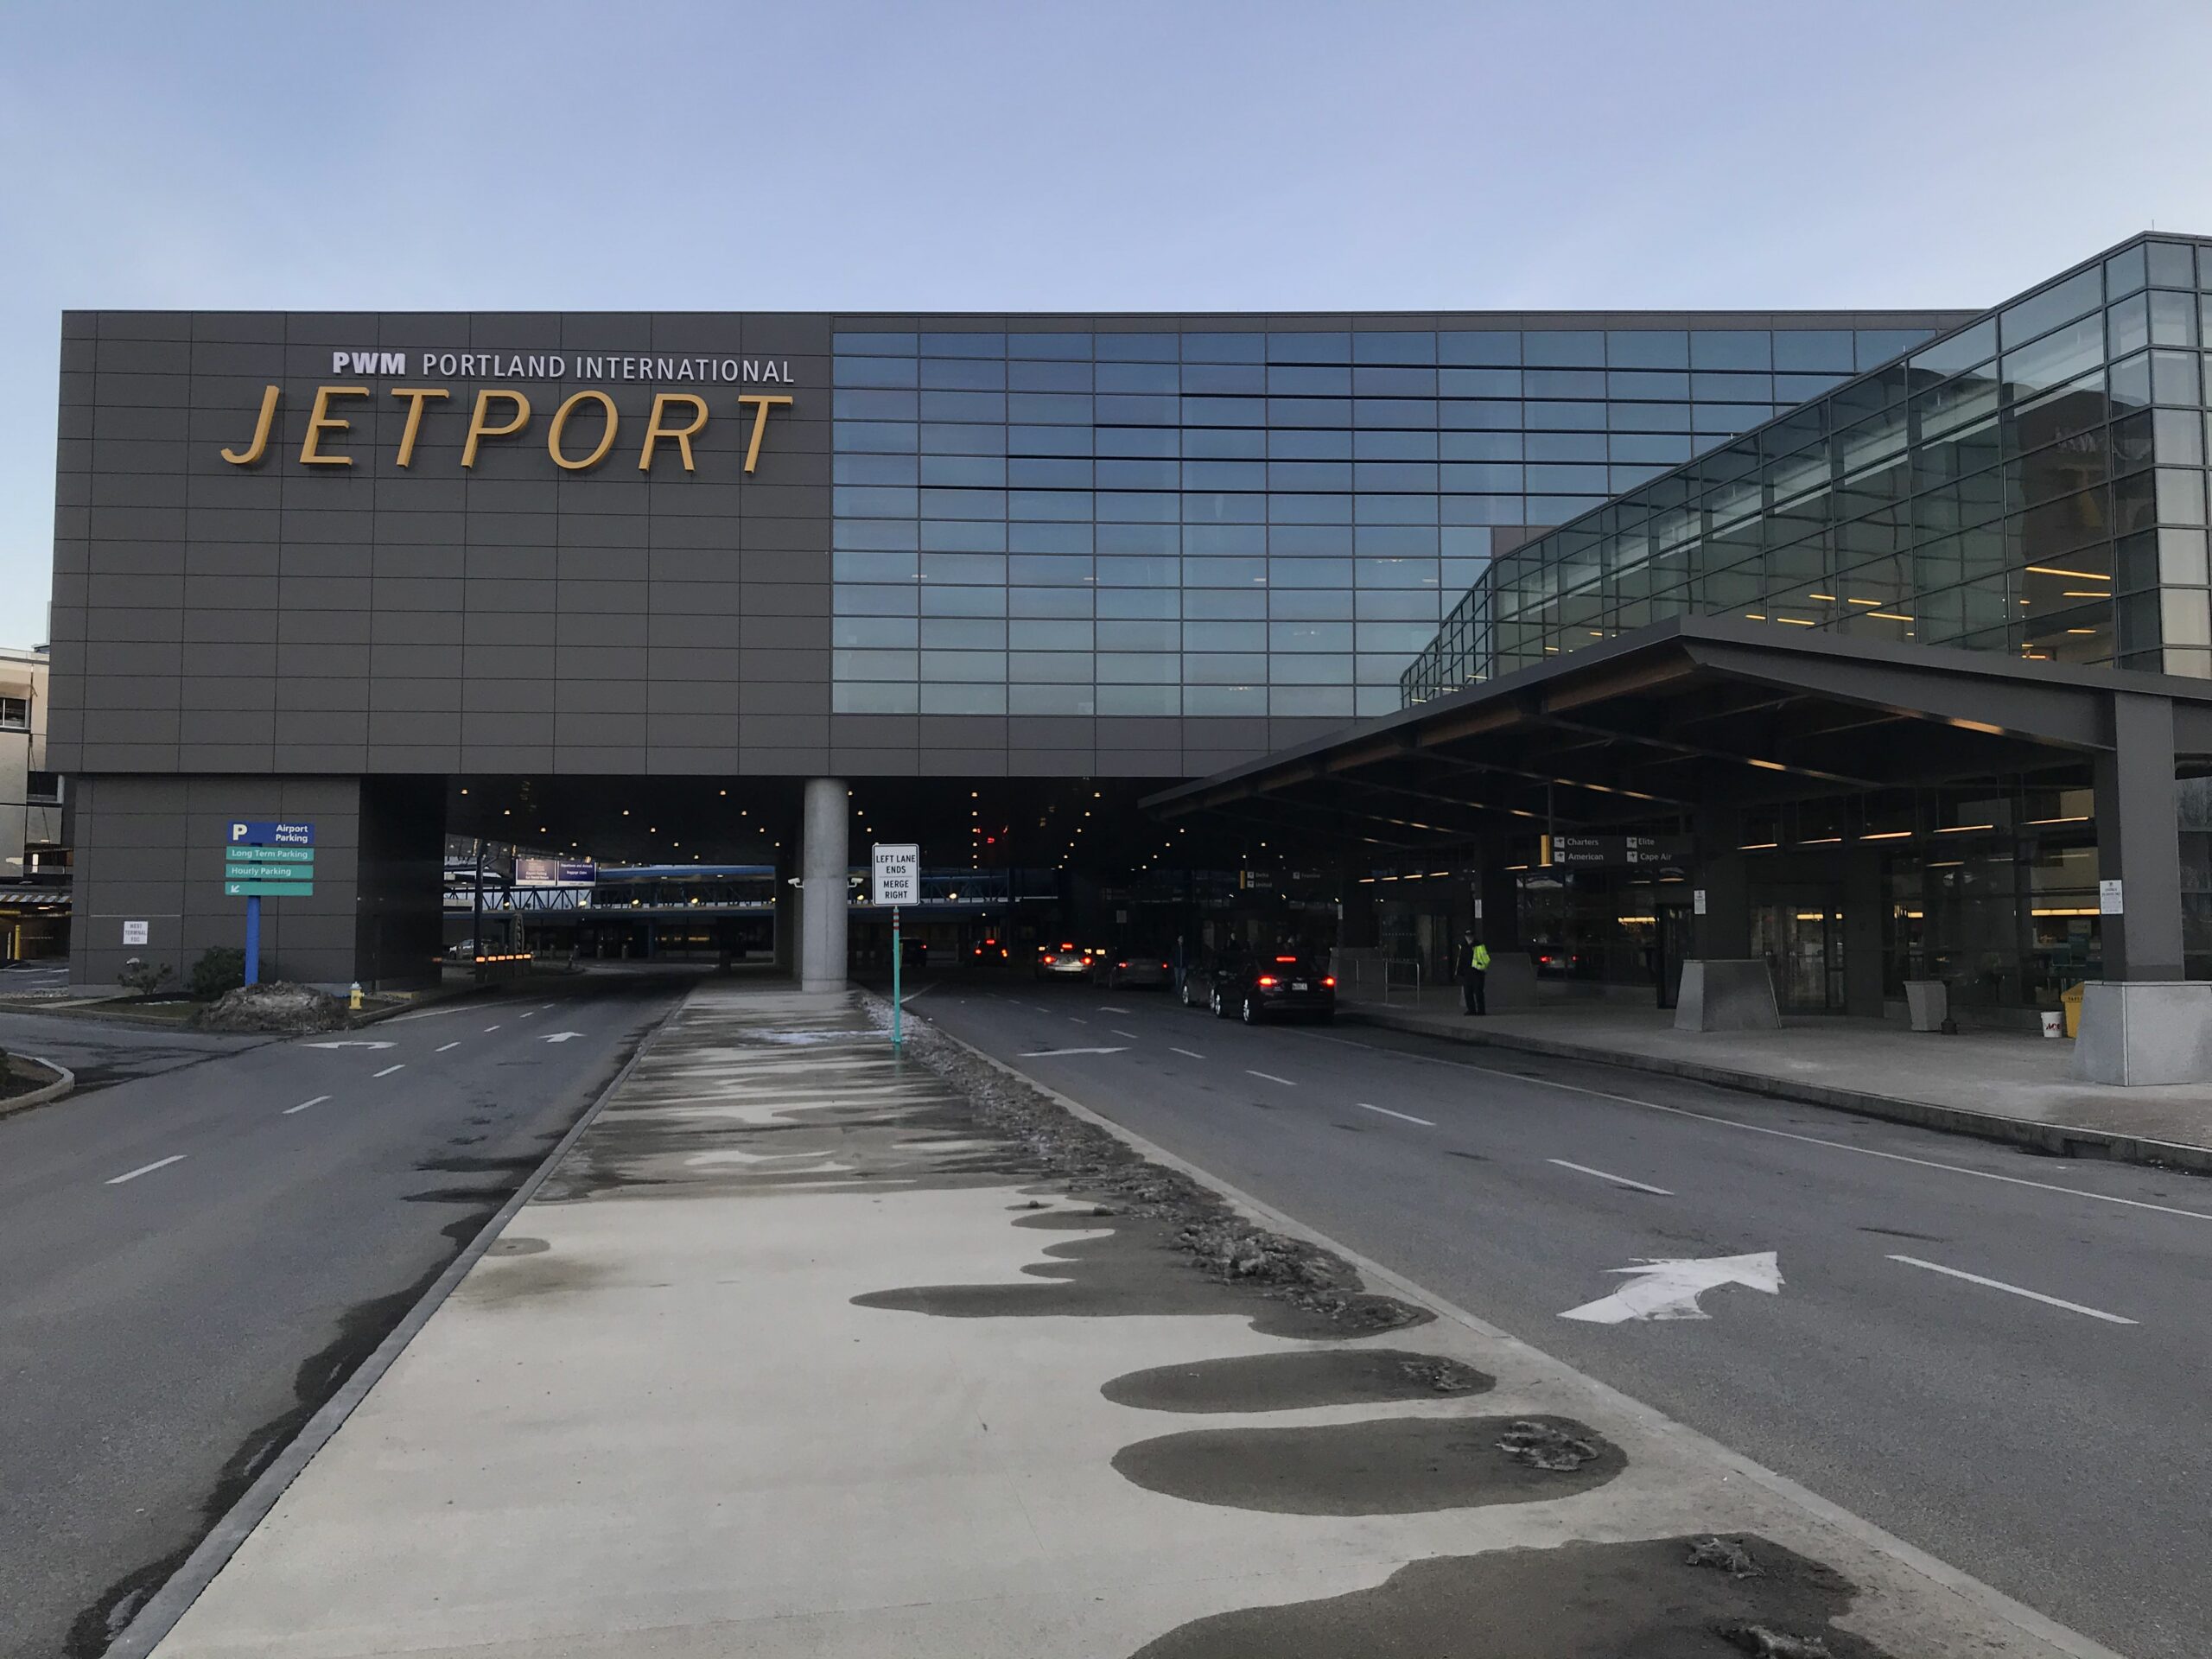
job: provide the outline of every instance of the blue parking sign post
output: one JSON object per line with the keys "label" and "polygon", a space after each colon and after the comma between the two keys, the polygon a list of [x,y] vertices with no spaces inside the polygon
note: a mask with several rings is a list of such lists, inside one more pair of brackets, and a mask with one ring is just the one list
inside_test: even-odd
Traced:
{"label": "blue parking sign post", "polygon": [[315,826],[311,822],[231,820],[225,835],[225,893],[231,896],[243,896],[246,901],[244,982],[250,987],[260,982],[262,900],[264,895],[308,896],[313,894]]}

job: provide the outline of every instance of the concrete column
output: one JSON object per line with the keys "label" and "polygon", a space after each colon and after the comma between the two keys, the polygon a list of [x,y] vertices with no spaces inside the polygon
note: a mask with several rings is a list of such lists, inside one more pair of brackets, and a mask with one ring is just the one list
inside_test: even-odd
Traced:
{"label": "concrete column", "polygon": [[1721,807],[1699,812],[1695,828],[1697,861],[1693,887],[1707,893],[1706,913],[1696,918],[1697,957],[1726,960],[1749,958],[1751,941],[1748,861],[1740,849],[1743,838],[1740,813]]}
{"label": "concrete column", "polygon": [[2113,697],[2113,749],[2094,760],[2094,792],[2100,879],[2122,880],[2124,914],[2101,918],[2105,980],[2176,982],[2184,979],[2174,728],[2171,702],[2167,698],[2124,692]]}
{"label": "concrete column", "polygon": [[804,796],[798,973],[802,991],[840,990],[846,985],[850,804],[848,788],[840,779],[820,778],[807,780]]}
{"label": "concrete column", "polygon": [[1844,854],[1843,931],[1845,1009],[1848,1014],[1878,1018],[1884,1010],[1884,913],[1887,902],[1879,852],[1874,848],[1853,847]]}
{"label": "concrete column", "polygon": [[1347,864],[1340,868],[1338,879],[1341,911],[1338,943],[1339,950],[1373,950],[1379,944],[1379,931],[1372,885],[1363,884],[1357,866]]}
{"label": "concrete column", "polygon": [[2075,1075],[2093,1082],[2128,1086],[2183,1084],[2212,1081],[2212,985],[2184,979],[2174,725],[2170,699],[2124,691],[2113,695],[2113,749],[2094,761],[2094,790],[2101,880],[2121,881],[2123,913],[2101,918],[2105,979],[2084,986],[2080,1033],[2074,1057]]}

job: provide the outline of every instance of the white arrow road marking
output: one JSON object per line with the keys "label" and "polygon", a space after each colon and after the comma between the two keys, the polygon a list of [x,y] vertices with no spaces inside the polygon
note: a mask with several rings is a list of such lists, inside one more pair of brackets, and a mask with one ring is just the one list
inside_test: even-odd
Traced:
{"label": "white arrow road marking", "polygon": [[572,1039],[582,1037],[584,1033],[573,1031],[563,1031],[545,1035],[542,1040],[550,1043],[564,1042]]}
{"label": "white arrow road marking", "polygon": [[404,1063],[400,1063],[383,1069],[372,1075],[373,1078],[381,1078],[391,1075],[400,1070],[404,1068]]}
{"label": "white arrow road marking", "polygon": [[1424,1127],[1435,1127],[1434,1122],[1365,1103],[1356,1103],[1361,1109]]}
{"label": "white arrow road marking", "polygon": [[306,1110],[312,1107],[327,1101],[331,1096],[325,1095],[319,1095],[290,1108],[283,1109],[282,1115],[292,1115]]}
{"label": "white arrow road marking", "polygon": [[119,1185],[134,1179],[141,1176],[184,1160],[185,1154],[175,1154],[146,1165],[110,1179],[104,1183],[109,1185]]}
{"label": "white arrow road marking", "polygon": [[1711,1318],[1697,1304],[1700,1293],[1727,1284],[1738,1284],[1775,1295],[1783,1284],[1776,1253],[1770,1251],[1699,1260],[1649,1260],[1640,1265],[1612,1271],[1636,1276],[1634,1281],[1609,1296],[1564,1312],[1560,1318],[1592,1323],[1614,1324],[1628,1321],[1703,1319]]}
{"label": "white arrow road marking", "polygon": [[1109,1047],[1077,1047],[1026,1052],[1021,1054],[1020,1058],[1046,1058],[1077,1055],[1110,1054],[1126,1052],[1125,1046]]}
{"label": "white arrow road marking", "polygon": [[388,1049],[395,1045],[386,1040],[355,1039],[338,1039],[308,1043],[302,1046],[312,1048],[329,1050],[356,1048],[372,1050]]}
{"label": "white arrow road marking", "polygon": [[1983,1276],[1904,1255],[1891,1255],[1890,1260],[1994,1289],[2107,1322],[2126,1325],[2138,1325],[2138,1321]]}
{"label": "white arrow road marking", "polygon": [[1675,1196],[1671,1192],[1592,1167],[1554,1158],[1547,1160],[1550,1163],[1622,1186],[1661,1196]]}

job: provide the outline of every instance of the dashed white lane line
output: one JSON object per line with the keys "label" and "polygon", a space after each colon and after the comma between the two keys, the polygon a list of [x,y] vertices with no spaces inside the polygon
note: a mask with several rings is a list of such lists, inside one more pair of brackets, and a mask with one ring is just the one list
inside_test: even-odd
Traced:
{"label": "dashed white lane line", "polygon": [[1433,1121],[1365,1103],[1356,1103],[1360,1109],[1424,1127],[1436,1127]]}
{"label": "dashed white lane line", "polygon": [[1206,1058],[1202,1054],[1186,1049],[1171,1046],[1172,1052],[1198,1060],[1203,1060]]}
{"label": "dashed white lane line", "polygon": [[1088,1024],[1089,1022],[1080,1017],[1075,1016],[1068,1016],[1071,1022],[1080,1024]]}
{"label": "dashed white lane line", "polygon": [[1892,1255],[1887,1259],[2008,1294],[2116,1325],[2134,1325],[2140,1322],[2130,1319],[1965,1271],[1904,1255]]}
{"label": "dashed white lane line", "polygon": [[1560,1081],[1459,1060],[1378,1048],[1376,1045],[1319,1033],[1308,1033],[1314,1039],[1388,1054],[1422,1064],[1478,1072],[1744,1131],[1885,1160],[2199,1221],[2212,1222],[2212,1213],[2069,1187],[1820,1137]]}
{"label": "dashed white lane line", "polygon": [[1292,1080],[1246,1067],[1247,1074],[1287,1087],[1294,1087],[1299,1086]]}
{"label": "dashed white lane line", "polygon": [[531,1018],[537,1010],[524,1010],[518,1017],[523,1019]]}
{"label": "dashed white lane line", "polygon": [[292,1107],[284,1109],[281,1115],[294,1115],[326,1102],[333,1097],[327,1095],[319,1095]]}
{"label": "dashed white lane line", "polygon": [[105,1184],[118,1185],[136,1179],[139,1177],[183,1160],[187,1154],[174,1154],[108,1179]]}
{"label": "dashed white lane line", "polygon": [[372,1074],[374,1078],[381,1078],[392,1074],[404,1067],[404,1063],[399,1063],[385,1068]]}
{"label": "dashed white lane line", "polygon": [[453,1048],[460,1046],[458,1039],[442,1046],[435,1052],[440,1053],[445,1052]]}
{"label": "dashed white lane line", "polygon": [[1109,1028],[1111,1033],[1135,1040],[1139,1040],[1138,1033],[1116,1028]]}
{"label": "dashed white lane line", "polygon": [[495,1032],[502,1027],[498,1024],[495,1024],[484,1028],[486,1033]]}
{"label": "dashed white lane line", "polygon": [[1098,1011],[1113,1013],[1125,1015],[1130,1013],[1129,1009],[1112,1005],[1098,1005]]}
{"label": "dashed white lane line", "polygon": [[1547,1159],[1549,1163],[1618,1185],[1660,1196],[1675,1196],[1672,1192],[1602,1170],[1560,1159]]}

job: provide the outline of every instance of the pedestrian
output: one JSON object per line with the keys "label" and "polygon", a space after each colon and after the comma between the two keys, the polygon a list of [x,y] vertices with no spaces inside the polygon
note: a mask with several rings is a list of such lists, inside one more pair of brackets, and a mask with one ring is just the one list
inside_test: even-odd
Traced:
{"label": "pedestrian", "polygon": [[1491,955],[1485,944],[1470,929],[1464,937],[1460,952],[1460,976],[1464,1015],[1486,1015],[1486,976],[1491,964]]}

